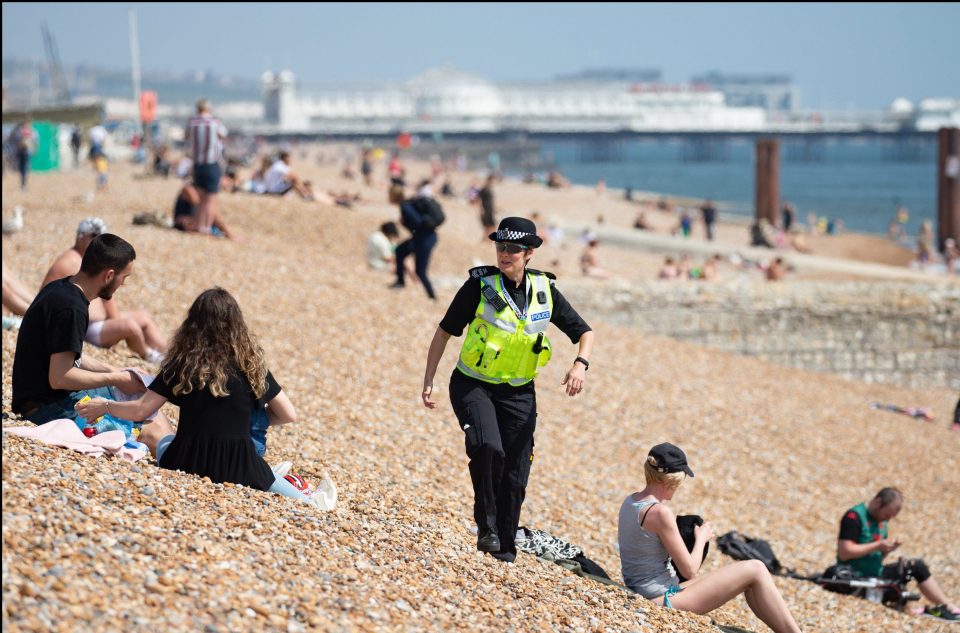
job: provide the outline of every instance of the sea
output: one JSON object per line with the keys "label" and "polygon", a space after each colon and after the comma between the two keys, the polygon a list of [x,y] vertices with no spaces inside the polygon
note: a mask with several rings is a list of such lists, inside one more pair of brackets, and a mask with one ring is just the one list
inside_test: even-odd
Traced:
{"label": "sea", "polygon": [[[936,165],[937,153],[936,138],[931,138],[894,141],[890,139],[780,139],[780,199],[795,205],[798,222],[806,223],[810,214],[830,220],[841,220],[846,230],[885,235],[900,205],[908,210],[907,234],[915,237],[924,218],[936,223]],[[720,140],[698,141],[677,138],[657,140],[603,141],[551,141],[540,143],[540,165],[555,168],[574,184],[594,186],[602,178],[608,188],[655,192],[668,196],[714,199],[721,214],[753,218],[755,172],[753,140]]]}

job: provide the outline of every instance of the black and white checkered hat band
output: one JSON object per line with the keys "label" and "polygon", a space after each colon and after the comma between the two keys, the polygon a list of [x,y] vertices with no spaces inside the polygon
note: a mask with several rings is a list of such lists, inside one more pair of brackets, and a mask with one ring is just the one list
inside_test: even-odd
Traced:
{"label": "black and white checkered hat band", "polygon": [[496,241],[516,241],[529,236],[534,236],[534,234],[520,231],[510,230],[498,230],[496,233]]}

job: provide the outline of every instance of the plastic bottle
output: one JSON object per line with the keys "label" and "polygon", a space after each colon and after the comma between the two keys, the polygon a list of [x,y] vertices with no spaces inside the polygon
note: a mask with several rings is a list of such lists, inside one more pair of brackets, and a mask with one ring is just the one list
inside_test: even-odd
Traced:
{"label": "plastic bottle", "polygon": [[114,430],[118,430],[124,433],[125,437],[129,439],[133,436],[133,423],[122,419],[116,418],[109,414],[106,414],[99,419],[95,426],[97,434]]}

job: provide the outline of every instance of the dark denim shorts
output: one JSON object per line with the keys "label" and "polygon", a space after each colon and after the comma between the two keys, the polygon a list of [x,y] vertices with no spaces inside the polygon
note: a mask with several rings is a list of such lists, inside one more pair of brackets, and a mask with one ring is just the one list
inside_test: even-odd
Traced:
{"label": "dark denim shorts", "polygon": [[218,194],[221,174],[221,170],[220,165],[216,163],[210,164],[198,164],[193,167],[193,185],[199,189],[208,193],[214,194]]}
{"label": "dark denim shorts", "polygon": [[82,430],[86,424],[84,419],[79,416],[74,408],[75,404],[85,396],[92,398],[99,397],[115,401],[109,386],[99,388],[73,392],[67,397],[40,407],[26,418],[37,425],[41,425],[52,420],[66,418],[74,421]]}

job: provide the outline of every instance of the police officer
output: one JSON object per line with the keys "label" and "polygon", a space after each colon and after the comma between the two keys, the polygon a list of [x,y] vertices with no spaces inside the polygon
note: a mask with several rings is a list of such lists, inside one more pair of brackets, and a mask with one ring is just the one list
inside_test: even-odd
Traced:
{"label": "police officer", "polygon": [[562,382],[569,397],[582,392],[593,341],[592,330],[555,287],[553,274],[526,268],[536,248],[542,244],[534,223],[526,218],[507,217],[488,238],[494,241],[497,265],[472,268],[467,279],[454,298],[435,333],[428,352],[422,395],[425,407],[436,408],[432,395],[434,375],[450,337],[467,331],[449,387],[451,403],[464,435],[475,499],[474,516],[478,530],[477,549],[511,563],[516,557],[514,541],[533,456],[533,437],[536,425],[536,395],[533,381],[539,369],[551,359],[553,348],[544,332],[551,321],[580,348]]}

